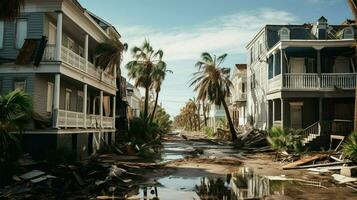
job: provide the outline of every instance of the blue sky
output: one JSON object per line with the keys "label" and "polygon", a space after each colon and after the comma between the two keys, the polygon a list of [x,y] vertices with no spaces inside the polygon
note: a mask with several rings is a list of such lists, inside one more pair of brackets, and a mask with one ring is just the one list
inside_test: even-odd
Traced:
{"label": "blue sky", "polygon": [[[195,95],[189,85],[191,74],[195,71],[194,65],[202,52],[207,51],[214,54],[228,53],[227,61],[223,64],[227,67],[232,67],[237,63],[246,63],[246,53],[245,46],[265,24],[300,24],[316,21],[320,16],[324,16],[328,19],[330,24],[339,24],[347,18],[352,18],[346,0],[227,0],[104,0],[80,0],[81,4],[86,8],[114,25],[122,35],[122,40],[128,43],[130,47],[141,45],[145,38],[149,38],[153,46],[165,50],[164,59],[174,73],[168,76],[163,86],[161,96],[159,101],[172,116],[176,115],[187,100]],[[131,59],[130,53],[126,53],[123,65]],[[123,75],[126,76],[126,70],[123,69]]]}

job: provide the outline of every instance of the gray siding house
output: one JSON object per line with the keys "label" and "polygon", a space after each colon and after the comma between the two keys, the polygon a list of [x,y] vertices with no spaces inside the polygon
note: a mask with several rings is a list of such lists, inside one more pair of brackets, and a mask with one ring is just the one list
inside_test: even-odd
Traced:
{"label": "gray siding house", "polygon": [[[115,139],[115,101],[117,88],[116,83],[116,68],[103,70],[94,65],[95,48],[99,44],[114,38],[120,39],[120,34],[107,22],[84,9],[76,0],[49,0],[43,1],[27,0],[20,18],[12,22],[0,22],[0,92],[4,93],[17,89],[24,90],[33,96],[33,119],[24,132],[24,142],[25,150],[35,155],[40,155],[51,149],[66,148],[74,150],[80,159],[86,157],[96,152],[102,145],[113,143]],[[22,63],[31,52],[37,55],[41,53],[39,64],[32,58],[28,63]],[[43,54],[41,52],[41,44],[33,51],[31,51],[31,41],[48,41],[42,46]]]}
{"label": "gray siding house", "polygon": [[322,17],[313,24],[293,25],[266,25],[247,46],[248,54],[248,90],[247,103],[248,115],[255,127],[265,130],[269,129],[273,126],[278,126],[287,129],[303,129],[304,143],[319,146],[328,144],[331,135],[348,135],[353,128],[354,97],[357,77],[356,70],[354,41],[355,35],[355,24],[329,25],[326,18]]}

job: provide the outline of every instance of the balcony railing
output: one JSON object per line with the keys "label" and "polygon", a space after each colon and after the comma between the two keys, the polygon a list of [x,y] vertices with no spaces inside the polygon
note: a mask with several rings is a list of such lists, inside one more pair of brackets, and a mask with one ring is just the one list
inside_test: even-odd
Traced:
{"label": "balcony railing", "polygon": [[[114,77],[105,72],[90,62],[85,60],[86,59],[72,51],[72,50],[62,46],[61,49],[61,61],[69,65],[69,66],[79,70],[93,77],[98,80],[114,86],[115,85],[115,81]],[[55,45],[50,44],[46,46],[46,47],[43,59],[45,61],[56,61],[56,49]]]}
{"label": "balcony railing", "polygon": [[[84,114],[85,113],[62,110],[58,110],[57,125],[60,128],[101,128],[101,116],[97,115],[87,114],[86,118],[86,122],[85,123],[85,118]],[[106,129],[113,128],[114,128],[114,119],[111,117],[107,117],[103,116],[102,128]]]}
{"label": "balcony railing", "polygon": [[327,90],[340,89],[353,89],[356,87],[357,79],[357,73],[324,73],[319,76],[317,73],[288,73],[283,75],[283,82],[281,79],[281,75],[279,75],[270,80],[269,81],[269,90],[271,91],[279,89],[293,89],[312,90],[316,90],[323,89]]}

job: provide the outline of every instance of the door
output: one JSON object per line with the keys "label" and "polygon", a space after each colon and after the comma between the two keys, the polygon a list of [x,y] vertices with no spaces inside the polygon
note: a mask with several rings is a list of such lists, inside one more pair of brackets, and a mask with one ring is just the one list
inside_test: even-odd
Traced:
{"label": "door", "polygon": [[48,44],[53,45],[57,44],[56,43],[56,26],[51,23],[49,25],[49,31],[48,40]]}
{"label": "door", "polygon": [[291,103],[290,106],[290,112],[291,128],[296,129],[302,129],[302,103]]}
{"label": "door", "polygon": [[70,89],[66,89],[65,100],[65,110],[69,111],[70,109],[71,94],[71,90]]}
{"label": "door", "polygon": [[336,57],[333,68],[333,72],[336,73],[349,73],[350,71],[350,63],[348,58],[346,57],[339,56],[341,57]]}
{"label": "door", "polygon": [[290,61],[290,73],[303,73],[307,72],[305,70],[305,58],[291,58]]}

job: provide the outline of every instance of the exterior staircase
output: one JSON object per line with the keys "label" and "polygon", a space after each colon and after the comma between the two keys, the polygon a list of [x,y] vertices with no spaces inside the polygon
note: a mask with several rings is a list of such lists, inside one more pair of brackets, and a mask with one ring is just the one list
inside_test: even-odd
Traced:
{"label": "exterior staircase", "polygon": [[302,142],[304,146],[305,146],[317,139],[317,138],[321,136],[321,124],[318,122],[315,123],[303,130],[303,140]]}

